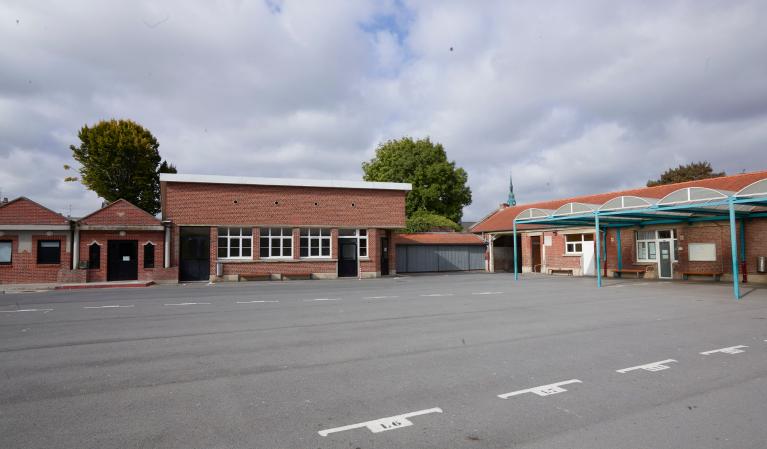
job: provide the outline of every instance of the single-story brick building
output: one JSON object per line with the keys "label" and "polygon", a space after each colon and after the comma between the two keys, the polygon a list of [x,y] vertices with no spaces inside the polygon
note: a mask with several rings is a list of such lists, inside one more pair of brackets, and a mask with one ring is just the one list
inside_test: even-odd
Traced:
{"label": "single-story brick building", "polygon": [[759,271],[758,258],[767,256],[767,171],[762,171],[681,183],[560,199],[510,207],[505,204],[473,226],[471,231],[482,236],[488,244],[490,256],[487,267],[489,271],[564,273],[575,275],[619,276],[624,275],[661,279],[684,279],[695,276],[730,279],[739,273],[750,282],[767,282],[767,274]]}
{"label": "single-story brick building", "polygon": [[173,174],[161,174],[161,198],[162,218],[171,228],[171,265],[179,267],[179,281],[212,280],[238,280],[242,278],[297,278],[375,277],[395,273],[393,231],[405,226],[405,198],[411,184],[392,183],[308,180]]}

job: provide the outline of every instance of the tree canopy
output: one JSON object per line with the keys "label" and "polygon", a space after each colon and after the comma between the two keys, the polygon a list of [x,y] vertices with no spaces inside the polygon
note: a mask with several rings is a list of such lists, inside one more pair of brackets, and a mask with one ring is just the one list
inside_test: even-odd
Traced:
{"label": "tree canopy", "polygon": [[[149,131],[131,120],[113,120],[101,121],[93,126],[83,126],[78,134],[80,146],[70,145],[74,158],[81,166],[79,170],[81,183],[109,202],[122,198],[154,215],[160,211],[160,195],[159,174],[164,172],[175,173],[177,168],[162,159],[159,153],[159,142]],[[68,182],[77,179],[72,177],[67,177]]]}
{"label": "tree canopy", "polygon": [[646,185],[649,187],[703,179],[725,176],[725,172],[714,172],[710,162],[704,161],[681,165],[676,168],[671,168],[662,173],[659,180],[649,180]]}
{"label": "tree canopy", "polygon": [[441,231],[462,231],[462,226],[443,216],[432,213],[422,210],[414,212],[408,219],[407,217],[405,232],[418,232]]}
{"label": "tree canopy", "polygon": [[454,222],[460,222],[464,206],[471,204],[472,198],[470,189],[467,184],[467,172],[462,168],[456,167],[454,161],[449,161],[442,145],[431,142],[429,138],[416,140],[407,137],[396,140],[390,140],[380,144],[373,159],[362,164],[365,181],[394,182],[412,183],[413,189],[408,195],[406,202],[406,213],[409,218],[418,211],[424,211],[443,216]]}

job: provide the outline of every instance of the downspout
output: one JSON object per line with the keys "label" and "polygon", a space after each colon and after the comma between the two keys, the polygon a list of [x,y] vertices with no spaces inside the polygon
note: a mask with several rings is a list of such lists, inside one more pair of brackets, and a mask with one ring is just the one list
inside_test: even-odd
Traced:
{"label": "downspout", "polygon": [[170,268],[170,259],[171,223],[169,220],[165,220],[162,222],[165,228],[164,245],[164,259],[163,264],[164,268]]}
{"label": "downspout", "polygon": [[80,241],[79,236],[79,227],[77,221],[71,221],[72,245],[71,255],[72,259],[72,270],[78,269],[79,257],[79,245]]}

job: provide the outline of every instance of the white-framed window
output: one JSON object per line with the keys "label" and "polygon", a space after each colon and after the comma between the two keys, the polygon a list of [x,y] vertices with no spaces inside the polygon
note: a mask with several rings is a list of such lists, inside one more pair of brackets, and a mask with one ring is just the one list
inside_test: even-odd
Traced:
{"label": "white-framed window", "polygon": [[339,238],[355,238],[357,241],[358,257],[363,258],[368,257],[368,237],[366,229],[339,229]]}
{"label": "white-framed window", "polygon": [[677,240],[675,231],[673,229],[669,230],[635,231],[637,249],[636,252],[638,262],[655,262],[658,258],[657,252],[658,244],[658,240],[672,240],[672,253],[673,261],[677,261]]}
{"label": "white-framed window", "polygon": [[248,259],[252,258],[252,228],[233,228],[218,228],[218,250],[217,254],[219,259]]}
{"label": "white-framed window", "polygon": [[584,244],[593,244],[594,238],[594,234],[587,233],[585,234],[566,234],[565,237],[566,243],[565,254],[570,255],[577,255],[582,254]]}
{"label": "white-framed window", "polygon": [[313,258],[330,257],[331,253],[331,234],[330,229],[318,228],[302,228],[300,231],[300,257],[305,258]]}
{"label": "white-framed window", "polygon": [[260,258],[288,258],[292,257],[292,253],[293,237],[291,228],[261,228],[260,241]]}

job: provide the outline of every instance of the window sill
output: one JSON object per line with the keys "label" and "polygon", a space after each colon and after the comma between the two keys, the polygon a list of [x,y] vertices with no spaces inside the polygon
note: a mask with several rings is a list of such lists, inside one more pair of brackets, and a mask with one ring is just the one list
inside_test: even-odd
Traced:
{"label": "window sill", "polygon": [[564,254],[563,257],[579,257],[583,255],[582,253],[566,253],[568,254]]}
{"label": "window sill", "polygon": [[57,267],[61,266],[61,263],[39,263],[35,265],[39,267]]}
{"label": "window sill", "polygon": [[299,259],[299,260],[307,262],[337,262],[337,259],[333,258],[325,257],[303,257]]}

